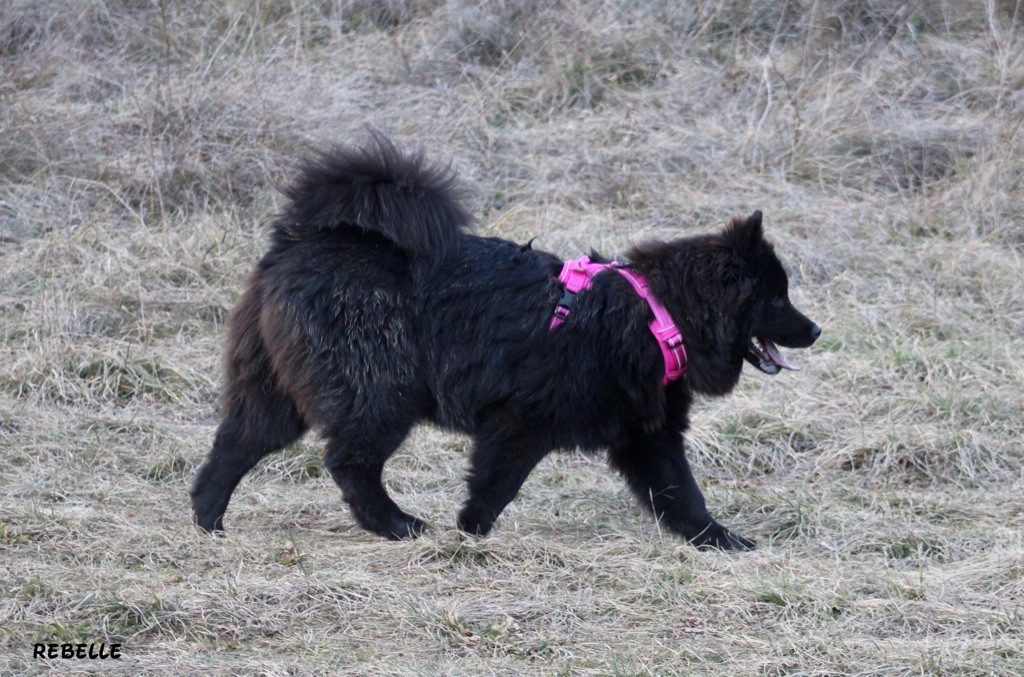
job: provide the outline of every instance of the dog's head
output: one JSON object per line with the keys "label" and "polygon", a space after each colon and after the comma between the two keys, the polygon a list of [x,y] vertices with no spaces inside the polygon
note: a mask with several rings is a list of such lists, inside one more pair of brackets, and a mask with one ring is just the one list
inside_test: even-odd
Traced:
{"label": "dog's head", "polygon": [[685,380],[693,390],[709,395],[721,395],[730,391],[738,382],[745,360],[766,374],[776,374],[785,369],[797,369],[783,354],[779,348],[805,348],[814,343],[822,330],[792,305],[788,295],[788,277],[771,244],[764,239],[761,211],[745,219],[734,219],[722,232],[666,242],[648,242],[635,246],[627,256],[648,278],[657,297],[668,309],[682,331],[689,359],[689,367]]}
{"label": "dog's head", "polygon": [[790,348],[806,348],[813,344],[821,333],[821,328],[793,306],[788,295],[788,277],[771,244],[764,240],[761,211],[756,211],[746,219],[734,219],[723,233],[723,238],[739,265],[739,284],[742,290],[743,310],[737,329],[735,349],[748,362],[764,373],[774,375],[783,369],[798,370],[779,350],[779,346]]}

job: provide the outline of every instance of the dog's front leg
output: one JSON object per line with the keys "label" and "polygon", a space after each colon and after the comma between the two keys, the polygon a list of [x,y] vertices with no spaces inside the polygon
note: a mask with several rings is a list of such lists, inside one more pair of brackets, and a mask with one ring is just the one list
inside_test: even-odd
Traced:
{"label": "dog's front leg", "polygon": [[515,497],[531,471],[551,449],[540,436],[511,428],[496,422],[481,429],[475,437],[470,472],[468,477],[469,495],[457,518],[457,525],[460,530],[471,534],[486,535],[502,511]]}
{"label": "dog's front leg", "polygon": [[621,472],[640,501],[663,524],[701,549],[748,550],[757,546],[754,542],[729,531],[708,514],[704,498],[692,474],[684,452],[682,435],[675,431],[665,430],[649,435],[638,434],[625,444],[610,449],[610,463]]}

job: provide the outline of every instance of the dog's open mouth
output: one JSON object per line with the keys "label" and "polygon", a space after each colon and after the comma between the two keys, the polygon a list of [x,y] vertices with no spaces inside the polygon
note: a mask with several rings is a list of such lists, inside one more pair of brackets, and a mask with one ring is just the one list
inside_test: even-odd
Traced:
{"label": "dog's open mouth", "polygon": [[746,356],[750,362],[764,373],[772,375],[779,373],[781,369],[799,371],[800,367],[794,365],[788,361],[775,344],[771,340],[761,337],[753,337],[748,346]]}

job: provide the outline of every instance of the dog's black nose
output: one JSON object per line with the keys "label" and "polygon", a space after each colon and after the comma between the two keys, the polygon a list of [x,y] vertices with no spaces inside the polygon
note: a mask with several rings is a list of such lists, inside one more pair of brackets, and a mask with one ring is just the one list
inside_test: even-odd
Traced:
{"label": "dog's black nose", "polygon": [[821,333],[821,327],[813,323],[810,333],[814,340],[817,340]]}

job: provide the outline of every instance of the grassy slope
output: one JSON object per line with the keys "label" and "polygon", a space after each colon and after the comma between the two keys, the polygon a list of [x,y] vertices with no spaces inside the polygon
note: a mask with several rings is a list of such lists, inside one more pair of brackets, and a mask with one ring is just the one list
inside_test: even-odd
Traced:
{"label": "grassy slope", "polygon": [[[349,2],[163,3],[145,11],[121,0],[15,0],[0,13],[0,673],[30,669],[32,641],[121,641],[121,671],[400,672],[813,672],[1014,674],[1024,666],[1021,434],[1024,430],[1024,187],[1024,54],[1017,3],[897,2],[747,2],[643,3],[589,2]],[[233,537],[215,542],[192,531],[186,485],[211,440],[224,318],[262,245],[262,229],[277,201],[273,188],[304,148],[355,135],[367,121],[454,161],[472,188],[481,231],[526,240],[568,257],[592,246],[612,253],[639,239],[703,231],[758,207],[792,272],[793,296],[826,330],[818,345],[798,358],[805,371],[772,379],[749,373],[735,395],[699,406],[689,446],[715,512],[765,547],[741,557],[698,553],[659,531],[600,460],[569,454],[544,461],[488,540],[461,543],[451,529],[465,463],[466,439],[420,429],[388,467],[388,482],[399,503],[437,526],[416,543],[386,544],[356,529],[319,466],[314,438],[261,465],[241,486],[227,516]]]}

